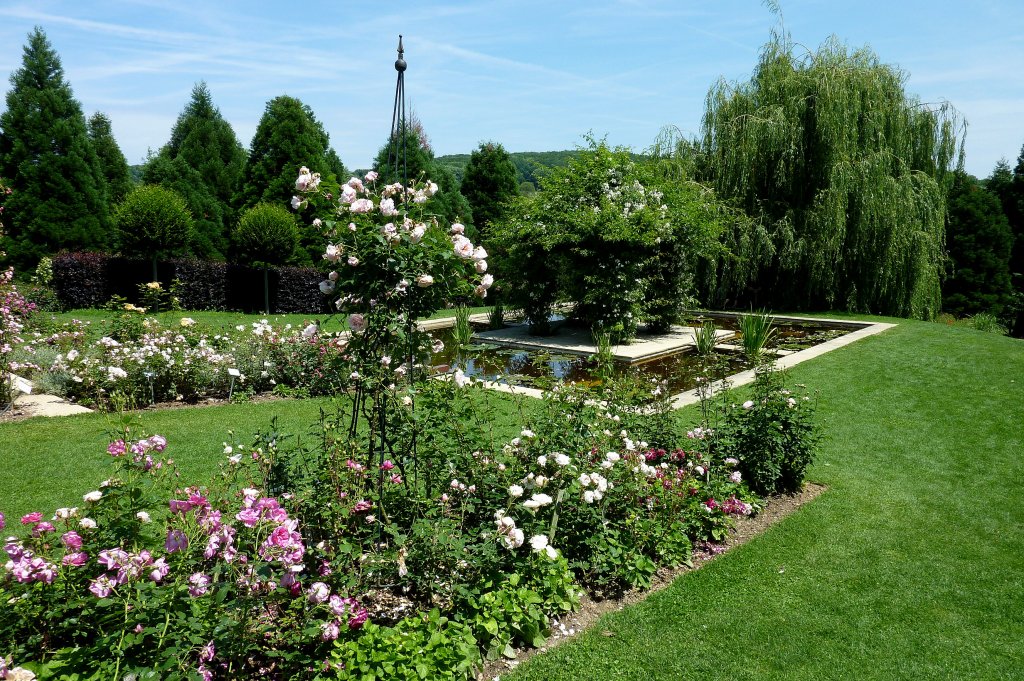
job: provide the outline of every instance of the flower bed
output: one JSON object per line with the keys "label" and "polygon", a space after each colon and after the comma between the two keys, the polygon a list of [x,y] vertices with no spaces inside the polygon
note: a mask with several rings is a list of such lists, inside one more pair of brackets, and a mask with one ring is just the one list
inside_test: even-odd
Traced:
{"label": "flower bed", "polygon": [[575,609],[584,590],[597,599],[649,587],[658,567],[687,564],[694,542],[721,542],[735,518],[753,513],[759,502],[744,481],[753,472],[764,489],[789,488],[802,480],[814,437],[807,403],[785,392],[768,366],[761,369],[753,400],[739,407],[705,401],[702,422],[683,434],[661,386],[635,379],[610,379],[597,389],[559,384],[529,413],[513,439],[496,434],[484,387],[456,371],[451,381],[430,380],[424,364],[434,342],[413,323],[458,295],[485,296],[492,283],[483,247],[473,245],[460,224],[444,231],[435,220],[412,215],[434,192],[434,184],[374,188],[375,174],[348,182],[337,199],[320,191],[315,173],[302,169],[293,206],[322,203],[323,217],[312,218],[330,240],[323,257],[340,266],[320,286],[349,317],[350,336],[343,342],[319,335],[315,327],[282,337],[263,321],[252,325],[243,348],[195,333],[188,324],[174,331],[149,329],[129,310],[117,332],[83,353],[75,330],[53,336],[60,371],[99,398],[121,394],[114,404],[172,392],[224,389],[225,376],[270,384],[277,372],[321,373],[327,391],[339,392],[343,405],[336,414],[323,414],[313,442],[292,443],[273,427],[248,442],[224,443],[222,474],[209,481],[180,481],[173,467],[173,444],[126,417],[106,448],[116,470],[98,489],[85,493],[79,506],[24,515],[21,534],[6,541],[7,563],[0,579],[0,653],[46,676],[90,678],[312,678],[467,679],[484,659],[515,655],[515,647],[543,644],[555,616]]}

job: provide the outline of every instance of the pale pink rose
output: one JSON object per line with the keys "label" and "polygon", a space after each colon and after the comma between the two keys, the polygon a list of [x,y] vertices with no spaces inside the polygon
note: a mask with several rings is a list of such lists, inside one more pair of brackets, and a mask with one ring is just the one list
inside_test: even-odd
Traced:
{"label": "pale pink rose", "polygon": [[364,179],[367,182],[374,182],[378,179],[379,175],[376,171],[372,170],[365,174]]}
{"label": "pale pink rose", "polygon": [[346,185],[351,187],[359,191],[364,191],[364,186],[361,180],[355,177],[351,177]]}
{"label": "pale pink rose", "polygon": [[394,200],[390,198],[380,200],[379,209],[382,214],[386,216],[397,216],[399,213],[395,206]]}
{"label": "pale pink rose", "polygon": [[486,260],[479,260],[474,263],[474,265],[476,272],[482,274],[486,272],[488,268],[488,264]]}
{"label": "pale pink rose", "polygon": [[352,213],[368,213],[373,210],[374,206],[373,202],[369,199],[362,198],[354,200],[349,208]]}
{"label": "pale pink rose", "polygon": [[362,333],[368,327],[364,316],[358,313],[354,313],[348,317],[348,324],[353,333]]}
{"label": "pale pink rose", "polygon": [[485,290],[490,288],[493,284],[494,280],[492,274],[484,274],[481,280],[480,284]]}
{"label": "pale pink rose", "polygon": [[477,246],[474,250],[472,254],[472,258],[476,261],[480,261],[486,259],[488,255],[485,249],[481,246]]}
{"label": "pale pink rose", "polygon": [[464,234],[465,228],[461,223],[453,223],[450,229],[450,233],[453,235],[460,235]]}
{"label": "pale pink rose", "polygon": [[308,601],[312,604],[319,604],[324,602],[330,597],[330,589],[328,585],[322,582],[314,582],[308,590],[307,597]]}
{"label": "pale pink rose", "polygon": [[293,196],[291,200],[291,206],[294,210],[298,210],[305,202],[297,196]]}
{"label": "pale pink rose", "polygon": [[357,193],[355,189],[348,185],[343,185],[341,189],[339,200],[341,203],[350,204],[354,202],[357,197]]}
{"label": "pale pink rose", "polygon": [[358,266],[360,262],[358,258],[354,256],[349,256],[347,260],[348,265],[353,267]]}
{"label": "pale pink rose", "polygon": [[455,253],[464,259],[468,259],[472,258],[473,252],[473,244],[468,239],[461,235],[457,235],[453,240],[453,245]]}
{"label": "pale pink rose", "polygon": [[424,288],[431,286],[435,282],[432,276],[428,274],[422,274],[417,277],[416,282],[417,286]]}
{"label": "pale pink rose", "polygon": [[296,190],[303,191],[312,183],[312,177],[307,167],[303,167],[300,171],[300,173],[295,183]]}
{"label": "pale pink rose", "polygon": [[415,244],[420,242],[426,231],[426,226],[422,224],[418,224],[410,231],[410,241]]}
{"label": "pale pink rose", "polygon": [[341,256],[341,249],[336,245],[332,244],[328,244],[322,258],[332,263],[337,263]]}
{"label": "pale pink rose", "polygon": [[437,193],[438,189],[438,185],[432,181],[428,181],[425,190],[428,195],[432,196]]}

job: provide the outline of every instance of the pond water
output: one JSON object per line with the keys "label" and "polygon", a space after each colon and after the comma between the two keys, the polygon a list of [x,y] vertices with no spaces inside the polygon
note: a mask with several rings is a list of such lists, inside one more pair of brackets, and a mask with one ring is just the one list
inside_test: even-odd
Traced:
{"label": "pond water", "polygon": [[[431,335],[443,341],[446,349],[434,356],[432,362],[437,372],[445,372],[460,368],[468,376],[489,381],[544,389],[561,380],[593,385],[599,381],[594,374],[597,363],[583,356],[502,346],[478,342],[459,348],[453,339],[451,328],[434,330]],[[615,370],[621,374],[637,372],[654,380],[666,381],[669,395],[696,388],[703,364],[691,346],[671,355],[639,363],[615,361]],[[835,327],[819,322],[794,322],[776,321],[777,336],[770,348],[786,351],[798,351],[849,333],[852,329]],[[718,350],[715,354],[727,376],[751,368],[741,351]],[[736,332],[736,321],[730,318],[717,318],[712,320],[717,328]],[[721,342],[728,344],[739,342],[737,334]],[[487,330],[486,325],[474,325],[477,331]]]}

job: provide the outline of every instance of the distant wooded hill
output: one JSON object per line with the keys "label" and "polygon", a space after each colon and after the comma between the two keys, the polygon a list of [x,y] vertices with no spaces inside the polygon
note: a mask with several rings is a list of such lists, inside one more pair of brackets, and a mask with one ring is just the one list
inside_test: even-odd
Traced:
{"label": "distant wooded hill", "polygon": [[[539,185],[540,181],[551,169],[567,165],[568,161],[577,154],[578,150],[526,152],[510,152],[510,156],[516,169],[517,180],[523,193],[532,193]],[[436,162],[449,170],[460,184],[471,154],[466,154],[453,154],[436,157]],[[141,185],[143,164],[128,166],[133,182]],[[364,174],[366,170],[355,169],[355,174]]]}
{"label": "distant wooded hill", "polygon": [[[567,150],[563,151],[531,152],[510,152],[510,156],[516,169],[517,177],[521,189],[525,194],[537,189],[540,180],[553,168],[567,165],[568,161],[577,154],[579,150]],[[436,157],[436,162],[449,170],[456,178],[461,183],[465,167],[469,160],[471,154],[454,154]]]}

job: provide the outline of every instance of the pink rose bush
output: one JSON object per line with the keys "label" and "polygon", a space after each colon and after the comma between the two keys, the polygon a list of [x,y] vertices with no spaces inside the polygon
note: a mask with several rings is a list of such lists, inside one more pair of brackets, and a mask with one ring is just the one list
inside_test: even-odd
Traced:
{"label": "pink rose bush", "polygon": [[[186,675],[165,669],[165,678],[185,678],[189,668],[207,678],[257,675],[257,666],[270,664],[266,654],[287,647],[294,667],[279,661],[271,678],[293,678],[314,660],[325,660],[329,646],[345,631],[357,636],[370,614],[340,583],[308,574],[310,563],[300,521],[289,513],[282,497],[270,495],[251,483],[263,476],[265,460],[256,449],[245,460],[225,467],[227,476],[211,487],[176,488],[173,460],[162,457],[169,444],[161,435],[131,439],[132,429],[111,440],[106,452],[117,471],[99,489],[86,517],[80,508],[59,508],[51,518],[37,510],[20,518],[29,536],[8,538],[4,545],[6,562],[0,570],[0,596],[7,605],[0,612],[0,645],[28,659],[41,652],[58,659],[77,645],[94,645],[104,653],[94,657],[91,671],[108,677],[115,668],[161,668],[161,659]],[[199,630],[209,644],[195,650],[186,642]],[[325,639],[321,635],[325,628],[337,627],[338,633]],[[159,510],[159,497],[172,494]]]}

